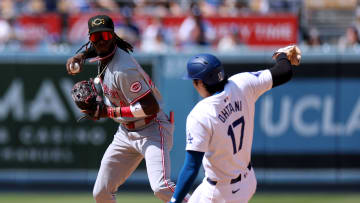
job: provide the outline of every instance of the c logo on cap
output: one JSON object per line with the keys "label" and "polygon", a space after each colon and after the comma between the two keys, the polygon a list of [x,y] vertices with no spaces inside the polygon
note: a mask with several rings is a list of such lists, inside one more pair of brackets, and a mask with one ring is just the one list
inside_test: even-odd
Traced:
{"label": "c logo on cap", "polygon": [[92,27],[102,25],[100,24],[105,24],[105,20],[100,18],[97,18],[93,20],[92,23]]}

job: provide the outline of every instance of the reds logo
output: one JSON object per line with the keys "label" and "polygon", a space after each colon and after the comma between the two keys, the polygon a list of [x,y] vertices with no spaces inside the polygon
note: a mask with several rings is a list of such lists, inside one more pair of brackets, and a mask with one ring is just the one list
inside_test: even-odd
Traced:
{"label": "reds logo", "polygon": [[140,82],[139,81],[135,81],[137,82],[132,83],[130,87],[130,91],[134,93],[135,93],[139,92],[142,88],[142,86]]}
{"label": "reds logo", "polygon": [[91,27],[102,25],[100,24],[105,24],[105,20],[100,18],[97,18],[93,20],[91,24],[93,26]]}

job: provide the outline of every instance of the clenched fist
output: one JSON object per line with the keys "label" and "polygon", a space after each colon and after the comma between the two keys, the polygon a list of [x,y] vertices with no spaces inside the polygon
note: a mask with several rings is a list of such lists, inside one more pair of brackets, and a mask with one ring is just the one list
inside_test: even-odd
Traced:
{"label": "clenched fist", "polygon": [[300,64],[301,58],[301,51],[298,46],[294,45],[289,45],[291,46],[284,47],[277,50],[273,55],[273,59],[276,59],[277,57],[280,53],[284,53],[286,54],[289,61],[290,61],[291,65],[298,66]]}

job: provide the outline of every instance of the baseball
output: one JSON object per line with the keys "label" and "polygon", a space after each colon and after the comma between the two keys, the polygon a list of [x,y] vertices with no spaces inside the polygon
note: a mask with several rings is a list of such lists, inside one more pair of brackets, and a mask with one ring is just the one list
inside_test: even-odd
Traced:
{"label": "baseball", "polygon": [[79,63],[73,63],[75,64],[71,63],[70,65],[70,69],[71,73],[79,73],[80,71],[80,67]]}

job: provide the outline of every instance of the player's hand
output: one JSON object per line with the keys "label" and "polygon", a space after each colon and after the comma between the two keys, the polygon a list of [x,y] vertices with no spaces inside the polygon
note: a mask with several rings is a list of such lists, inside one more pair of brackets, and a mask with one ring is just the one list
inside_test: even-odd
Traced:
{"label": "player's hand", "polygon": [[280,53],[284,53],[286,54],[289,61],[290,61],[291,65],[298,66],[300,64],[301,56],[301,51],[298,46],[294,45],[289,45],[291,46],[284,47],[277,50],[273,55],[273,59],[277,60],[276,59]]}
{"label": "player's hand", "polygon": [[116,108],[118,107],[113,107],[105,105],[103,102],[97,102],[96,107],[93,109],[82,109],[81,112],[85,114],[87,118],[88,118],[95,121],[100,119],[101,118],[112,118],[121,117],[121,115],[118,115],[116,112]]}
{"label": "player's hand", "polygon": [[[79,53],[74,56],[68,59],[66,65],[66,69],[68,74],[73,75],[77,74],[77,73],[81,72],[83,64],[85,60],[85,55],[83,53]],[[75,67],[75,63],[78,63],[79,65],[79,70],[74,71],[73,67]]]}
{"label": "player's hand", "polygon": [[108,112],[108,108],[114,108],[112,107],[106,106],[103,102],[99,102],[95,105],[97,106],[93,109],[82,109],[81,112],[85,114],[87,118],[88,118],[95,121],[101,119],[99,118],[104,118],[109,117]]}

